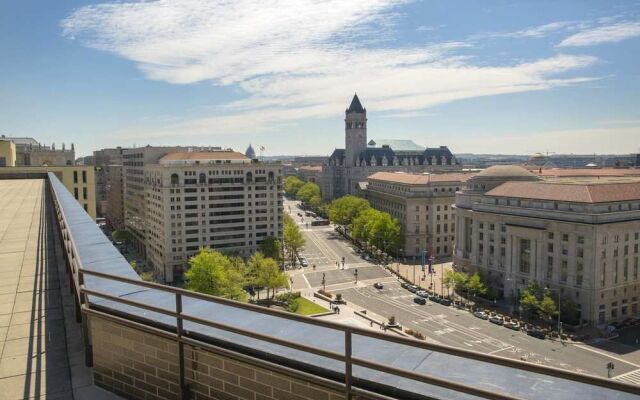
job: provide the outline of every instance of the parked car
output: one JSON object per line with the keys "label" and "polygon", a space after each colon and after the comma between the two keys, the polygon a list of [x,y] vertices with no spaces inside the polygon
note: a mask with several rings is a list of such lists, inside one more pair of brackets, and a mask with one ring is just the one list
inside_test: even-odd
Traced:
{"label": "parked car", "polygon": [[378,282],[377,282],[373,284],[374,288],[379,289],[383,289],[383,287],[384,287],[382,283]]}
{"label": "parked car", "polygon": [[509,329],[516,330],[516,331],[520,330],[520,324],[516,321],[510,320],[512,321],[504,322],[503,326]]}
{"label": "parked car", "polygon": [[425,305],[426,303],[426,299],[422,297],[418,296],[417,296],[415,297],[414,298],[414,303],[422,305]]}
{"label": "parked car", "polygon": [[406,288],[412,293],[416,293],[418,291],[418,287],[414,285],[410,285]]}
{"label": "parked car", "polygon": [[409,285],[409,284],[405,282],[401,282],[401,287],[405,289],[407,289]]}
{"label": "parked car", "polygon": [[301,256],[299,256],[299,262],[301,266],[306,267],[308,266],[308,262],[305,257]]}
{"label": "parked car", "polygon": [[443,298],[440,300],[440,304],[444,305],[445,306],[449,306],[453,303],[452,302],[450,299],[446,298]]}
{"label": "parked car", "polygon": [[478,310],[480,311],[475,311],[473,314],[474,316],[484,320],[488,320],[489,318],[489,314],[488,314],[484,311]]}
{"label": "parked car", "polygon": [[530,336],[540,339],[545,339],[546,337],[546,335],[544,331],[540,329],[534,328],[527,330],[527,334]]}
{"label": "parked car", "polygon": [[498,315],[494,315],[489,318],[489,320],[490,322],[498,325],[503,325],[504,323],[504,319],[502,316]]}
{"label": "parked car", "polygon": [[430,295],[429,294],[428,299],[433,302],[438,302],[438,296],[434,295]]}
{"label": "parked car", "polygon": [[429,297],[429,293],[428,292],[423,290],[420,290],[416,292],[416,296],[417,295],[423,298],[427,298]]}

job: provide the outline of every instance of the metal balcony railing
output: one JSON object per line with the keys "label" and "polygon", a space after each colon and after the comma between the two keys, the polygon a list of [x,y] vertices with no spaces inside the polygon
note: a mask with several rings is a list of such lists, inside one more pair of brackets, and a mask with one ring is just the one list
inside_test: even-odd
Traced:
{"label": "metal balcony railing", "polygon": [[[219,336],[214,346],[203,339],[204,327],[278,346],[289,350],[336,361],[341,369],[337,379],[334,374],[333,382],[343,390],[347,399],[360,395],[370,398],[385,398],[373,391],[367,384],[370,380],[357,375],[366,369],[430,387],[437,387],[474,397],[499,400],[522,399],[517,392],[502,390],[488,382],[474,385],[381,362],[354,353],[354,338],[360,346],[364,339],[372,339],[387,349],[392,345],[407,346],[416,351],[428,351],[464,359],[466,363],[479,362],[490,368],[499,366],[513,369],[511,379],[516,380],[524,373],[529,373],[539,383],[540,397],[544,397],[544,387],[554,380],[565,380],[557,384],[581,383],[588,386],[580,390],[602,391],[602,399],[615,390],[616,398],[626,395],[630,398],[640,395],[640,387],[602,378],[452,347],[316,319],[140,280],[122,258],[99,230],[66,189],[53,174],[49,174],[50,187],[66,257],[70,282],[76,301],[76,317],[83,325],[87,365],[93,364],[87,320],[87,315],[97,315],[128,326],[148,331],[176,341],[178,345],[179,374],[183,398],[187,399],[188,393],[185,381],[184,346],[188,345],[219,352],[221,347]],[[253,327],[249,329],[223,322],[214,315],[197,315],[187,310],[192,309],[195,301],[210,304],[206,309],[219,305],[238,312],[246,312],[245,316],[257,315],[273,317],[272,323],[295,322],[306,328],[313,327],[339,333],[342,343],[338,351],[287,339],[281,335],[262,333]],[[137,301],[123,296],[145,289],[158,296],[158,303]],[[90,243],[95,247],[97,241],[104,249],[105,260],[100,260],[100,255],[82,248]],[[439,397],[430,393],[414,393],[416,398],[423,396],[430,398]],[[110,292],[104,288],[113,288],[123,284],[127,289]],[[119,274],[98,271],[101,266],[110,271],[123,271]],[[318,381],[327,380],[325,376],[316,374]],[[169,317],[169,322],[156,316]],[[360,368],[354,377],[354,367]],[[307,377],[315,372],[303,372]],[[394,390],[389,392],[402,393]]]}

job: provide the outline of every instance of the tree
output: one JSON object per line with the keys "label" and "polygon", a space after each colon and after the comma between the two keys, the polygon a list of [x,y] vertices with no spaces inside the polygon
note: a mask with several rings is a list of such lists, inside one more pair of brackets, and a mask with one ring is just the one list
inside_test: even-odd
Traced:
{"label": "tree", "polygon": [[447,271],[446,271],[442,279],[443,284],[447,289],[447,296],[449,293],[450,289],[453,285],[455,281],[454,277],[455,273],[453,270],[449,270]]}
{"label": "tree", "polygon": [[131,235],[129,231],[125,230],[116,230],[112,232],[112,237],[115,242],[121,242],[125,243],[129,241],[131,237]]}
{"label": "tree", "polygon": [[379,211],[375,214],[375,218],[371,226],[369,241],[374,244],[378,248],[386,252],[389,249],[395,249],[399,242],[401,230],[400,225],[397,219],[392,219],[388,213]]}
{"label": "tree", "polygon": [[304,184],[304,182],[297,177],[293,176],[291,176],[286,178],[283,185],[284,189],[287,194],[288,195],[295,198],[298,191]]}
{"label": "tree", "polygon": [[288,286],[288,278],[286,274],[281,271],[277,263],[274,259],[266,257],[261,253],[257,251],[251,258],[249,262],[252,270],[256,272],[258,286],[267,288],[267,295],[269,298],[269,291],[274,290],[270,297],[272,298],[275,294],[275,289],[284,286]]}
{"label": "tree", "polygon": [[280,261],[282,257],[281,250],[282,252],[280,241],[276,237],[272,236],[268,236],[264,238],[264,239],[259,246],[261,254],[262,253],[267,257],[273,258],[277,261]]}
{"label": "tree", "polygon": [[548,295],[544,294],[542,299],[539,303],[538,308],[541,316],[545,319],[549,319],[557,314],[557,309],[555,301]]}
{"label": "tree", "polygon": [[533,313],[537,312],[539,304],[537,298],[533,294],[526,290],[522,294],[520,300],[520,304],[524,310],[525,310],[529,313]]}
{"label": "tree", "polygon": [[297,200],[299,200],[307,204],[312,204],[312,202],[317,202],[321,203],[320,199],[321,197],[320,187],[316,184],[312,182],[307,182],[297,190],[297,192],[295,196]]}
{"label": "tree", "polygon": [[202,248],[197,254],[189,259],[189,263],[190,267],[185,274],[186,282],[186,288],[197,292],[238,300],[246,300],[246,294],[242,289],[242,283],[244,278],[237,262],[233,263],[228,257],[216,251],[210,249]]}
{"label": "tree", "polygon": [[285,214],[283,235],[285,246],[287,250],[289,258],[294,266],[295,264],[295,258],[299,251],[300,251],[304,248],[305,242],[304,236],[297,225],[291,217]]}
{"label": "tree", "polygon": [[359,214],[365,210],[370,208],[370,204],[367,200],[351,195],[347,195],[334,200],[329,206],[329,218],[335,223],[344,226],[349,226]]}
{"label": "tree", "polygon": [[483,295],[487,293],[487,287],[482,281],[479,274],[476,271],[472,276],[468,278],[467,285],[467,290],[475,295]]}
{"label": "tree", "polygon": [[368,242],[371,236],[371,232],[373,228],[373,222],[377,215],[378,211],[372,208],[368,208],[359,213],[357,217],[353,220],[352,227],[352,236],[363,241]]}

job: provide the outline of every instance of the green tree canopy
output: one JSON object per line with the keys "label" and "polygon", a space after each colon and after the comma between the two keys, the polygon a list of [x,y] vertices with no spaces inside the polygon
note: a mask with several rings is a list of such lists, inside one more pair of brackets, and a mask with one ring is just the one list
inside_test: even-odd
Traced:
{"label": "green tree canopy", "polygon": [[304,182],[297,177],[293,176],[290,176],[285,179],[283,186],[285,191],[288,195],[295,198],[298,191],[304,184]]}
{"label": "green tree canopy", "polygon": [[312,205],[312,203],[317,202],[319,206],[321,202],[320,200],[321,196],[320,187],[316,184],[312,182],[307,182],[302,185],[298,190],[296,194],[296,199],[308,204]]}
{"label": "green tree canopy", "polygon": [[548,295],[544,294],[542,299],[539,303],[539,311],[541,316],[546,319],[553,317],[557,314],[557,309],[555,301]]}
{"label": "green tree canopy", "polygon": [[525,290],[522,293],[520,300],[520,304],[527,312],[532,313],[537,312],[538,310],[539,303],[536,297],[531,293]]}
{"label": "green tree canopy", "polygon": [[378,248],[387,251],[395,249],[398,245],[401,232],[400,225],[397,219],[392,219],[388,213],[383,212],[370,208],[365,208],[354,219],[352,225],[352,235],[357,238],[374,245]]}
{"label": "green tree canopy", "polygon": [[298,252],[302,250],[305,244],[305,240],[303,235],[298,226],[293,219],[289,216],[285,214],[284,223],[283,236],[285,245],[289,258],[294,265],[295,263],[295,258]]}
{"label": "green tree canopy", "polygon": [[482,281],[480,276],[477,272],[470,276],[467,282],[467,288],[469,292],[479,295],[483,295],[487,293],[487,289],[486,285]]}
{"label": "green tree canopy", "polygon": [[125,242],[129,241],[131,237],[131,233],[129,231],[125,230],[116,230],[112,232],[112,237],[114,241],[119,242]]}
{"label": "green tree canopy", "polygon": [[288,277],[279,267],[277,263],[273,258],[265,257],[262,253],[258,252],[251,257],[249,262],[250,266],[250,270],[254,271],[257,278],[258,286],[267,288],[267,294],[269,297],[269,291],[274,290],[270,297],[273,297],[275,293],[275,289],[281,287],[288,287]]}
{"label": "green tree canopy", "polygon": [[351,195],[347,195],[334,200],[329,206],[329,217],[334,223],[345,226],[350,225],[359,214],[365,210],[370,208],[370,204],[367,200]]}
{"label": "green tree canopy", "polygon": [[186,288],[197,292],[238,300],[246,300],[246,293],[243,291],[242,286],[244,279],[242,267],[238,264],[237,259],[233,262],[226,256],[216,251],[210,249],[202,248],[196,255],[190,258],[189,263],[190,267],[185,274],[186,282]]}
{"label": "green tree canopy", "polygon": [[262,253],[267,257],[273,258],[277,261],[280,261],[282,257],[281,250],[282,252],[280,240],[273,236],[268,236],[264,238],[264,239],[259,246],[261,254]]}

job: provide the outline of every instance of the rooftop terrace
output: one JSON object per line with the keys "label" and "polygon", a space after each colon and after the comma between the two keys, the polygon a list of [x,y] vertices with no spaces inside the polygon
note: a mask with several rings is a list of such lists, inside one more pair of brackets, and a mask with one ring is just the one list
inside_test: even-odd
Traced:
{"label": "rooftop terrace", "polygon": [[[81,321],[87,364],[92,365],[95,383],[127,398],[146,399],[210,398],[289,399],[430,399],[434,398],[453,399],[487,398],[496,399],[635,399],[640,393],[640,387],[424,342],[290,314],[141,281],[125,260],[52,173],[47,180],[0,181],[0,258],[0,274],[11,283],[6,286],[10,296],[1,300],[0,315],[2,337],[24,329],[32,333],[21,363],[11,360],[5,362],[6,342],[0,371],[13,368],[10,377],[23,390],[7,394],[0,390],[0,399],[34,396],[33,387],[45,388],[47,393],[69,393],[70,387],[65,377],[74,360],[67,356],[62,345],[59,353],[46,346],[44,355],[31,351],[55,342],[55,316],[61,310],[60,290],[53,277],[64,268],[73,289],[74,307]],[[14,315],[26,312],[26,326],[12,329]],[[57,225],[47,223],[46,211],[52,205]],[[60,379],[33,379],[34,373],[47,377],[59,373]],[[55,253],[56,248],[65,254],[66,264]],[[44,317],[44,335],[32,334],[41,330]]]}

